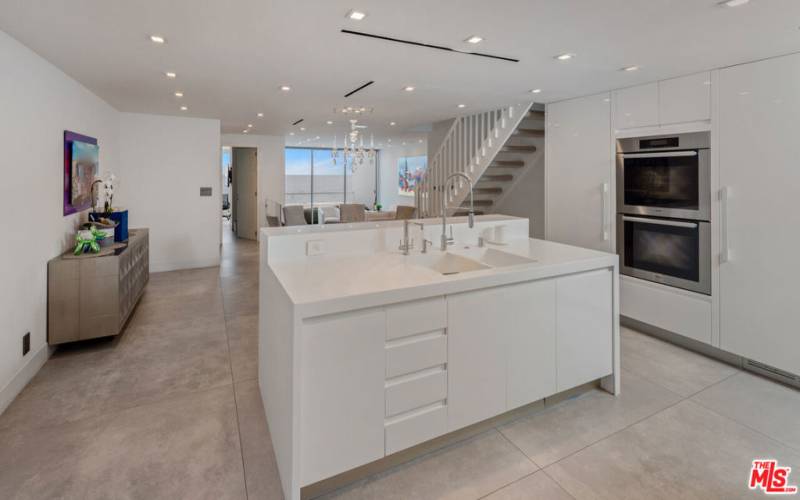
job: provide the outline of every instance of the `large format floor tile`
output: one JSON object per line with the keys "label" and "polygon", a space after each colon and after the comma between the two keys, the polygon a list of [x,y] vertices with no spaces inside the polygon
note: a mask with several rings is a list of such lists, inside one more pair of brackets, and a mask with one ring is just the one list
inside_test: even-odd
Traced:
{"label": "large format floor tile", "polygon": [[325,498],[356,499],[408,500],[417,499],[464,500],[477,499],[533,472],[538,468],[496,431],[493,430],[418,459],[334,493]]}
{"label": "large format floor tile", "polygon": [[75,423],[20,432],[11,430],[0,433],[0,498],[9,499],[45,499],[52,498],[75,499],[246,499],[233,393],[226,387],[189,395],[163,402],[87,419]]}
{"label": "large format floor tile", "polygon": [[646,378],[684,397],[690,396],[736,373],[737,369],[731,366],[644,334],[623,327],[621,328],[622,368]]}
{"label": "large format floor tile", "polygon": [[507,486],[484,498],[487,500],[574,500],[572,497],[543,471],[539,471],[526,477]]}
{"label": "large format floor tile", "polygon": [[690,401],[684,401],[611,437],[593,445],[546,469],[547,473],[576,499],[665,499],[706,500],[762,497],[763,493],[751,492],[747,487],[752,459],[770,457],[795,470],[800,466],[800,454],[765,436]]}
{"label": "large format floor tile", "polygon": [[283,500],[283,495],[277,465],[257,381],[253,379],[236,384],[236,400],[245,476],[249,500]]}
{"label": "large format floor tile", "polygon": [[617,397],[598,389],[559,403],[542,411],[505,425],[499,430],[538,465],[544,467],[557,461],[630,425],[678,402],[682,399],[672,392],[629,372],[622,371],[622,393]]}
{"label": "large format floor tile", "polygon": [[733,419],[800,451],[800,390],[781,385],[756,375],[742,372],[695,395],[692,400],[723,415]]}
{"label": "large format floor tile", "polygon": [[247,315],[235,315],[226,318],[226,327],[230,352],[230,358],[234,381],[239,381],[255,379],[258,375],[258,314],[249,314]]}

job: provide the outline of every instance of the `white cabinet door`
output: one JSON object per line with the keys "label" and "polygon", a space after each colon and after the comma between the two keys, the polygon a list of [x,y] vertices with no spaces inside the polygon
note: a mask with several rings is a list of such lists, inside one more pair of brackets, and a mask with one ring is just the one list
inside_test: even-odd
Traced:
{"label": "white cabinet door", "polygon": [[555,280],[543,280],[448,296],[449,333],[448,338],[448,417],[450,430],[455,430],[540,399],[555,392]]}
{"label": "white cabinet door", "polygon": [[661,124],[669,124],[707,120],[711,119],[711,79],[709,71],[696,74],[662,81],[658,83],[659,87],[659,115]]}
{"label": "white cabinet door", "polygon": [[547,105],[546,140],[546,239],[567,244],[604,251],[612,251],[611,216],[612,210],[611,183],[613,168],[609,94],[601,94]]}
{"label": "white cabinet door", "polygon": [[612,356],[613,272],[607,269],[557,279],[557,332],[556,336],[557,364],[557,390],[562,391],[611,374],[613,370]]}
{"label": "white cabinet door", "polygon": [[382,310],[367,310],[361,312],[344,314],[308,321],[303,326],[301,378],[301,469],[302,484],[306,485],[384,457],[384,400],[386,313]]}
{"label": "white cabinet door", "polygon": [[729,190],[728,200],[721,205],[721,250],[729,249],[728,261],[720,264],[720,342],[723,349],[796,374],[800,374],[800,329],[798,325],[798,307],[800,300],[798,253],[800,246],[800,212],[797,206],[800,189],[800,141],[798,137],[798,120],[800,113],[800,55],[792,55],[720,70],[720,115],[719,122],[720,186]]}
{"label": "white cabinet door", "polygon": [[659,87],[657,82],[618,90],[613,92],[614,112],[614,129],[624,129],[649,126],[657,126],[659,122]]}
{"label": "white cabinet door", "polygon": [[506,391],[507,395],[507,411],[549,396],[556,392],[556,280],[545,280],[508,287],[507,293],[503,294],[504,299],[503,312],[507,314],[507,346],[508,358]]}
{"label": "white cabinet door", "polygon": [[509,311],[502,307],[505,300],[505,286],[448,296],[448,429],[452,431],[503,413],[506,407],[506,336],[505,331],[517,311]]}

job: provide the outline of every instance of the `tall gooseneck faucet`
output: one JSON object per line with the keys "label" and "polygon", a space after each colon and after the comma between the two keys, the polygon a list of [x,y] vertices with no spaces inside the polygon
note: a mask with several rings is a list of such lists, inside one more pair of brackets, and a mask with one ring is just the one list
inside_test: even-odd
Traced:
{"label": "tall gooseneck faucet", "polygon": [[448,238],[446,231],[446,208],[446,202],[448,189],[451,179],[458,177],[462,177],[467,181],[469,188],[470,209],[468,213],[468,227],[473,229],[474,225],[473,184],[471,178],[466,174],[462,172],[456,172],[449,175],[445,180],[443,186],[443,191],[441,197],[442,230],[441,241],[441,250],[446,251],[448,245],[452,243],[452,238]]}

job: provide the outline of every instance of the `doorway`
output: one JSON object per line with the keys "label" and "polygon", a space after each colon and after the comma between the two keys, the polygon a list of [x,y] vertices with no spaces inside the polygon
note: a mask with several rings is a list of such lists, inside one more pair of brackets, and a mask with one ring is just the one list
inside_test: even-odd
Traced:
{"label": "doorway", "polygon": [[257,239],[258,225],[258,219],[257,212],[258,208],[257,175],[257,148],[241,147],[233,147],[231,157],[231,213],[232,229],[238,238],[244,238],[253,240]]}

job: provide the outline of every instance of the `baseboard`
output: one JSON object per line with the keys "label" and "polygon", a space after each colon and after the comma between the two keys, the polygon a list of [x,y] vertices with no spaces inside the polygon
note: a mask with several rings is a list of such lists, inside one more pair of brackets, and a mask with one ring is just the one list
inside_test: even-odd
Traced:
{"label": "baseboard", "polygon": [[220,258],[218,255],[213,257],[203,259],[169,260],[164,261],[150,260],[150,273],[160,272],[209,267],[215,267],[220,265]]}
{"label": "baseboard", "polygon": [[53,350],[49,345],[46,344],[41,347],[15,375],[7,385],[0,390],[0,414],[2,414],[40,369],[49,358]]}

